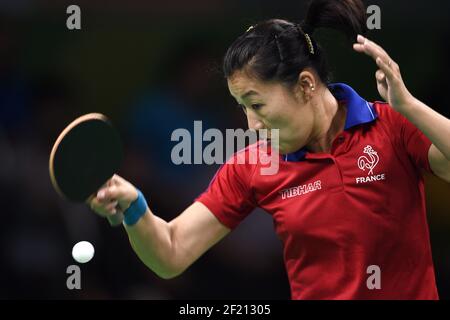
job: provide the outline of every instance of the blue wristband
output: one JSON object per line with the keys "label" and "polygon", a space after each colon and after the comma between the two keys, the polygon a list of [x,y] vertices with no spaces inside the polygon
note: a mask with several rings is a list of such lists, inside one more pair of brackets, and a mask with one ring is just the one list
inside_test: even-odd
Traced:
{"label": "blue wristband", "polygon": [[137,189],[138,195],[138,197],[130,206],[124,213],[124,223],[129,226],[136,224],[139,219],[146,213],[147,209],[147,203],[143,195],[140,190]]}

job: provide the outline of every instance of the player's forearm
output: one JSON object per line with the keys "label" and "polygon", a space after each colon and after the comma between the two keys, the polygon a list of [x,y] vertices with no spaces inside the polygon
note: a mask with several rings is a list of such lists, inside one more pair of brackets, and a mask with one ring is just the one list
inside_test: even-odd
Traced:
{"label": "player's forearm", "polygon": [[412,123],[425,134],[441,153],[445,156],[448,161],[450,161],[450,120],[432,109],[416,98],[413,98],[406,106],[396,109],[401,113]]}
{"label": "player's forearm", "polygon": [[131,244],[134,250],[142,262],[159,276],[166,279],[172,278],[181,273],[182,269],[177,266],[171,230],[170,225],[162,219],[156,216],[148,209],[147,213],[133,226],[125,226]]}

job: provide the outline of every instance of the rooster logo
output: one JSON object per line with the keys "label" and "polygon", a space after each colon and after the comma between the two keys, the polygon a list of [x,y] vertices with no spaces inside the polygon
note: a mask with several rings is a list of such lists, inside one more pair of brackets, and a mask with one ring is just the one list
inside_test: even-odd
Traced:
{"label": "rooster logo", "polygon": [[373,174],[373,169],[375,168],[379,161],[379,157],[376,151],[369,145],[367,145],[364,149],[364,153],[368,155],[368,158],[364,155],[358,158],[358,168],[364,171],[367,169],[369,170],[367,174],[368,175]]}

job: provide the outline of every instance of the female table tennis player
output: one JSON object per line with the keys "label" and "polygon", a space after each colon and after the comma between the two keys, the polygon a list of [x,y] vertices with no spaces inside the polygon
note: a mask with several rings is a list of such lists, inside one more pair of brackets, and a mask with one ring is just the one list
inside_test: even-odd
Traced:
{"label": "female table tennis player", "polygon": [[[117,206],[126,212],[124,224],[134,251],[147,266],[162,278],[171,278],[180,274],[206,251],[230,232],[256,207],[264,208],[273,218],[276,231],[283,243],[284,259],[293,299],[438,299],[424,201],[424,185],[420,170],[425,169],[450,183],[450,121],[415,98],[405,87],[398,64],[378,45],[363,36],[365,29],[365,8],[359,0],[315,0],[311,4],[301,25],[284,20],[272,19],[257,24],[238,37],[228,50],[224,59],[224,71],[230,93],[244,109],[250,129],[279,129],[280,164],[278,174],[262,176],[256,164],[226,164],[219,169],[208,188],[196,201],[174,220],[167,222],[153,214],[147,206],[143,196],[132,184],[115,175],[91,203],[92,209],[102,216],[116,214]],[[379,93],[386,102],[369,103],[348,85],[328,82],[328,70],[322,50],[312,35],[318,27],[336,28],[356,40],[353,47],[356,52],[368,55],[377,64],[376,81]],[[372,288],[367,281],[371,266],[378,268],[381,283]]]}

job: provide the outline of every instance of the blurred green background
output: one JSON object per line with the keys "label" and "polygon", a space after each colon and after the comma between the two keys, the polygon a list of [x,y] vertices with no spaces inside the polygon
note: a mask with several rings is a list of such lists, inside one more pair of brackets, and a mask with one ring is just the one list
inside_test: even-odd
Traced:
{"label": "blurred green background", "polygon": [[[82,205],[76,205],[60,200],[52,189],[48,175],[48,156],[58,133],[75,117],[88,112],[103,112],[111,118],[123,135],[127,156],[120,174],[144,191],[153,212],[167,220],[174,218],[205,189],[218,167],[205,165],[175,166],[170,162],[170,152],[175,143],[170,141],[170,135],[175,128],[193,129],[193,120],[203,120],[203,128],[246,128],[246,120],[229,95],[225,80],[220,72],[222,56],[233,40],[251,25],[261,20],[275,17],[301,21],[305,13],[306,1],[207,0],[167,1],[99,1],[1,0],[0,5],[0,190],[2,222],[0,226],[0,298],[123,299],[289,299],[289,288],[282,260],[281,244],[274,233],[270,216],[258,209],[229,236],[202,257],[181,276],[172,280],[160,280],[139,261],[129,245],[125,231],[112,228]],[[383,46],[400,65],[405,83],[414,95],[448,117],[449,111],[447,96],[450,89],[447,79],[449,68],[450,3],[444,0],[420,1],[380,1],[364,2],[379,5],[382,13],[381,30],[370,31],[369,37]],[[450,299],[450,185],[427,175],[427,203],[432,246],[439,292],[442,299]],[[352,52],[351,45],[344,37],[331,31],[321,30],[314,36],[327,51],[334,81],[349,83],[367,100],[379,100],[374,77],[375,65],[369,58]],[[67,290],[66,285],[66,267],[75,263],[71,256],[72,245],[81,240],[91,241],[96,249],[94,260],[82,266],[82,290]],[[69,31],[66,27],[66,8],[71,4],[80,5],[82,29]]]}

